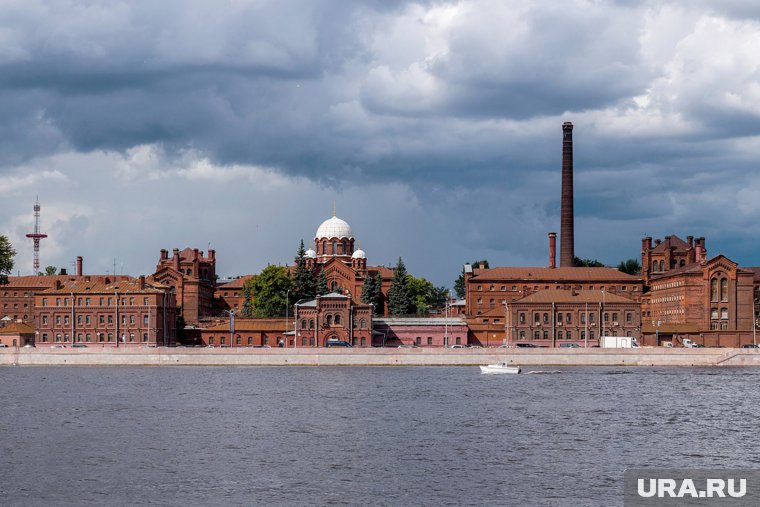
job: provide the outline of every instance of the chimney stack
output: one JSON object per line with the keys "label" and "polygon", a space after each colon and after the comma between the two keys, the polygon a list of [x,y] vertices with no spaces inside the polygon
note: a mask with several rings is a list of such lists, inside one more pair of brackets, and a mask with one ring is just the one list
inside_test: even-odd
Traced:
{"label": "chimney stack", "polygon": [[549,267],[553,269],[556,268],[556,233],[551,231],[548,235],[549,239]]}
{"label": "chimney stack", "polygon": [[179,249],[174,247],[173,252],[173,269],[177,271],[179,271],[180,267],[180,262]]}
{"label": "chimney stack", "polygon": [[574,220],[573,197],[573,145],[572,136],[573,124],[570,122],[564,122],[562,126],[563,134],[562,157],[562,182],[561,199],[560,262],[560,267],[572,267],[574,258]]}
{"label": "chimney stack", "polygon": [[76,261],[76,276],[82,276],[83,272],[83,257],[81,256],[77,256]]}
{"label": "chimney stack", "polygon": [[140,290],[144,290],[145,288],[145,277],[144,275],[140,275],[139,278],[139,288]]}

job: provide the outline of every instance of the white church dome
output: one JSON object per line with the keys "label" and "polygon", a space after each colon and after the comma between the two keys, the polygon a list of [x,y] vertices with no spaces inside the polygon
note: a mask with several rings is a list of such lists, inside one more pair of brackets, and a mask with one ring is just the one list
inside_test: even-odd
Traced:
{"label": "white church dome", "polygon": [[366,259],[366,254],[362,249],[358,249],[352,254],[352,258],[359,259]]}
{"label": "white church dome", "polygon": [[325,238],[329,239],[332,238],[353,238],[352,230],[349,224],[343,220],[335,216],[323,222],[319,227],[314,238],[320,239]]}
{"label": "white church dome", "polygon": [[317,256],[316,252],[311,248],[310,248],[304,252],[306,253],[304,254],[305,258],[315,259]]}

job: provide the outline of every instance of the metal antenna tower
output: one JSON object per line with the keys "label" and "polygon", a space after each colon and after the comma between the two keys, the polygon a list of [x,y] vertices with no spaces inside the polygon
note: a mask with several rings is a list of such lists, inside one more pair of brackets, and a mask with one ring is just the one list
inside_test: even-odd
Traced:
{"label": "metal antenna tower", "polygon": [[40,233],[40,228],[39,224],[40,216],[40,207],[38,197],[34,206],[34,212],[35,224],[33,233],[26,234],[26,237],[33,239],[33,248],[34,252],[33,267],[35,276],[39,271],[39,254],[40,240],[48,237],[47,234]]}

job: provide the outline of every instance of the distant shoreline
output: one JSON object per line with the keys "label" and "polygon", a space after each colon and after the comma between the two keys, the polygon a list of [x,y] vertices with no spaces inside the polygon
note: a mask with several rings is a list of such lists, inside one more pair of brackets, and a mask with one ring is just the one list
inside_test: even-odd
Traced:
{"label": "distant shoreline", "polygon": [[683,348],[585,349],[509,349],[495,348],[473,349],[450,349],[428,348],[404,349],[378,348],[332,349],[295,348],[291,349],[205,348],[107,348],[92,347],[84,349],[18,348],[0,349],[0,366],[470,366],[504,361],[521,366],[760,366],[760,349],[714,348],[687,349]]}

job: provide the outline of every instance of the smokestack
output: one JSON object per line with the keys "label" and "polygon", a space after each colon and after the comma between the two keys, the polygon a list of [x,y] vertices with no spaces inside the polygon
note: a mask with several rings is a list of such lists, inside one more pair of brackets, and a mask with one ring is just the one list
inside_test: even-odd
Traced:
{"label": "smokestack", "polygon": [[173,252],[173,259],[172,257],[173,263],[173,269],[177,271],[179,271],[180,266],[180,262],[179,249],[174,247]]}
{"label": "smokestack", "polygon": [[81,256],[77,256],[76,261],[76,276],[82,276],[83,272],[83,257]]}
{"label": "smokestack", "polygon": [[572,267],[574,258],[574,221],[573,198],[573,149],[572,134],[573,126],[571,122],[564,122],[562,126],[563,132],[562,161],[562,182],[561,199],[560,262],[560,267]]}
{"label": "smokestack", "polygon": [[556,268],[556,233],[551,231],[548,235],[549,239],[549,267],[553,269]]}

